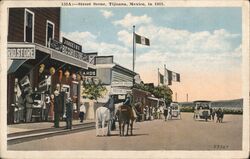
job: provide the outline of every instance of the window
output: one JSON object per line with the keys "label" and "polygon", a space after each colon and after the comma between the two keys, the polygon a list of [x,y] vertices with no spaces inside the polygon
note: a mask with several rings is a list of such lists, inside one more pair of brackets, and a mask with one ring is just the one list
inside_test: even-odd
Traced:
{"label": "window", "polygon": [[50,39],[54,39],[54,23],[51,22],[47,20],[46,29],[46,46],[48,46],[49,42]]}
{"label": "window", "polygon": [[34,13],[26,9],[25,10],[25,21],[24,26],[25,24],[24,30],[25,28],[24,33],[24,41],[27,42],[34,42]]}

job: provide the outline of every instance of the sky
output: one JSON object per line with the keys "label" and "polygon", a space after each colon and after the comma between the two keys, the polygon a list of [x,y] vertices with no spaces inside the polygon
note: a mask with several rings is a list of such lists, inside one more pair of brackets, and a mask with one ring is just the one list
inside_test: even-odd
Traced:
{"label": "sky", "polygon": [[241,83],[241,77],[242,55],[241,47],[242,39],[242,29],[241,8],[236,7],[232,8],[207,7],[197,8],[192,7],[186,8],[163,8],[152,8],[62,8],[61,13],[61,36],[68,38],[82,45],[84,52],[98,52],[98,55],[113,55],[115,62],[127,68],[132,70],[132,39],[133,25],[135,25],[135,32],[140,35],[147,37],[150,41],[150,46],[136,44],[136,51],[135,72],[139,73],[142,80],[146,83],[152,83],[158,84],[158,76],[157,69],[159,68],[161,73],[164,74],[164,63],[168,69],[181,74],[181,82],[173,82],[173,85],[169,86],[173,92],[173,99],[179,102],[199,100],[222,100],[242,98]]}

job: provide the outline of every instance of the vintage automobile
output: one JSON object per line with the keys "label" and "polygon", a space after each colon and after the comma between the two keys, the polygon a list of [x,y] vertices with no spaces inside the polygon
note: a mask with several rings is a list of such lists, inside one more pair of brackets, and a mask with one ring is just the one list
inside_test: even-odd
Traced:
{"label": "vintage automobile", "polygon": [[181,119],[181,115],[180,106],[178,102],[172,102],[170,105],[170,109],[171,119],[174,117],[180,119]]}
{"label": "vintage automobile", "polygon": [[208,121],[208,119],[211,120],[211,101],[199,100],[201,101],[194,101],[194,116],[193,116],[195,120],[204,119],[206,120],[204,121]]}

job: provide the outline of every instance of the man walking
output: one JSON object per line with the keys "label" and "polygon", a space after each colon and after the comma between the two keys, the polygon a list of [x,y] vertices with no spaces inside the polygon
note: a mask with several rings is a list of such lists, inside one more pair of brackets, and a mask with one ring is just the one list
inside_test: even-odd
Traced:
{"label": "man walking", "polygon": [[73,103],[70,97],[69,97],[66,102],[66,129],[72,129],[72,124],[73,110]]}

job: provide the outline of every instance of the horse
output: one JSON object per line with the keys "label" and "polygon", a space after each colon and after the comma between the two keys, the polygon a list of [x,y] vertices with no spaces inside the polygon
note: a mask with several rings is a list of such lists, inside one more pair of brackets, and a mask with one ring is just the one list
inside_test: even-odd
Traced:
{"label": "horse", "polygon": [[132,137],[133,133],[133,123],[135,119],[135,117],[134,117],[132,108],[126,105],[123,105],[119,106],[119,107],[116,113],[116,114],[118,118],[119,126],[119,132],[120,136],[124,136],[124,133],[125,125],[127,125],[126,137],[127,135],[128,137],[129,125],[131,129],[130,133]]}
{"label": "horse", "polygon": [[[96,136],[99,136],[99,126],[101,126],[102,130],[101,128],[102,132],[102,136],[109,136],[110,134],[110,128],[111,124],[110,123],[111,119],[110,114],[110,110],[108,108],[104,107],[99,107],[98,109],[97,107],[96,114]],[[105,130],[105,124],[107,125],[107,129],[108,129],[106,133]]]}

